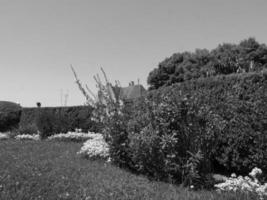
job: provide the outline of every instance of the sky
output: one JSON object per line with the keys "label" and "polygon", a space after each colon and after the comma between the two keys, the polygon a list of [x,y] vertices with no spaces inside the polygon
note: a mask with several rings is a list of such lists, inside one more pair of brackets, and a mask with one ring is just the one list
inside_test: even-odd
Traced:
{"label": "sky", "polygon": [[150,71],[157,67],[159,62],[177,52],[193,51],[197,48],[213,49],[219,44],[227,42],[236,43],[249,37],[255,37],[258,42],[267,44],[267,0],[261,0],[115,0],[0,0],[0,100],[11,101],[19,103],[24,107],[35,107],[37,102],[41,102],[43,107],[48,106],[58,106],[65,105],[64,95],[68,95],[66,105],[84,105],[85,99],[75,83],[74,77],[70,69],[71,64],[75,68],[80,80],[94,91],[96,91],[93,75],[101,72],[100,67],[104,69],[111,81],[119,80],[122,86],[127,86],[129,82],[140,79],[140,83],[147,87],[147,78]]}

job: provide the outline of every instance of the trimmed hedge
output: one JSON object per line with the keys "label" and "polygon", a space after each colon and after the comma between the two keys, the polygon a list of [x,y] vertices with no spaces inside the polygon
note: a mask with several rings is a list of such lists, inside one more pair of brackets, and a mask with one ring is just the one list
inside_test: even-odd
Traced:
{"label": "trimmed hedge", "polygon": [[[117,155],[114,160],[119,163],[118,154],[123,153],[123,162],[128,159],[128,166],[136,171],[158,179],[177,182],[185,182],[189,184],[193,182],[203,183],[203,180],[208,180],[207,174],[211,172],[216,172],[228,174],[234,172],[241,174],[247,174],[252,168],[256,166],[262,169],[266,175],[267,169],[267,71],[258,73],[246,73],[212,77],[204,79],[199,79],[177,84],[154,91],[150,91],[147,96],[136,101],[131,109],[131,118],[127,123],[126,129],[115,135],[123,139],[123,145],[112,145],[118,149],[113,149],[113,155]],[[125,122],[121,125],[125,128]],[[116,139],[112,141],[116,144]]]}
{"label": "trimmed hedge", "polygon": [[83,132],[92,131],[97,131],[98,129],[97,124],[91,121],[92,108],[88,106],[75,106],[71,107],[54,107],[32,108],[23,108],[22,113],[20,125],[20,130],[31,130],[34,132],[35,128],[40,131],[45,129],[50,131],[49,135],[50,134],[59,133],[64,133],[68,131],[73,131],[77,128],[81,128]]}
{"label": "trimmed hedge", "polygon": [[6,101],[0,101],[0,132],[3,132],[11,130],[17,127],[19,123],[21,114],[21,106],[15,103]]}

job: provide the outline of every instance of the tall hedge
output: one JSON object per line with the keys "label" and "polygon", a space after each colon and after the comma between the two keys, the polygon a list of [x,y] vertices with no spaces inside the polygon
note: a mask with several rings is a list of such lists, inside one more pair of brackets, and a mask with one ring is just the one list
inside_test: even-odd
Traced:
{"label": "tall hedge", "polygon": [[131,120],[128,121],[127,129],[128,139],[125,140],[127,148],[127,154],[130,158],[132,167],[139,172],[161,179],[173,179],[177,181],[185,181],[187,177],[192,177],[199,178],[204,174],[211,172],[230,173],[234,172],[243,174],[247,174],[253,167],[257,166],[267,173],[267,72],[263,71],[258,73],[244,73],[225,76],[217,76],[208,78],[198,79],[177,84],[157,90],[149,92],[147,96],[136,101],[131,109],[132,114]]}

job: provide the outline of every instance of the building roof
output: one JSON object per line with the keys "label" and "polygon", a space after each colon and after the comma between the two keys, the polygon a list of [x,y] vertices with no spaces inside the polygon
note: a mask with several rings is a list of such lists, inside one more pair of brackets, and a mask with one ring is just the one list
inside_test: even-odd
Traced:
{"label": "building roof", "polygon": [[141,85],[130,85],[132,86],[125,87],[121,87],[120,90],[120,97],[123,99],[134,99],[140,97],[146,93],[146,92],[145,88]]}

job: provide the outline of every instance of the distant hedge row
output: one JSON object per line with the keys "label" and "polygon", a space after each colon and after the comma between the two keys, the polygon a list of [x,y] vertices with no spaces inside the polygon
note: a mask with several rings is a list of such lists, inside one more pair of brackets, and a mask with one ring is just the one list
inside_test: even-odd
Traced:
{"label": "distant hedge row", "polygon": [[54,107],[32,108],[23,108],[20,123],[20,128],[21,132],[35,132],[39,129],[49,129],[51,135],[52,134],[62,132],[72,131],[78,128],[82,129],[84,131],[97,131],[97,125],[91,121],[92,107],[86,106],[74,106],[72,107]]}
{"label": "distant hedge row", "polygon": [[[267,71],[256,73],[245,73],[198,79],[177,84],[149,92],[147,96],[136,101],[130,110],[131,115],[120,128],[120,132],[116,133],[110,128],[111,135],[115,138],[111,141],[113,159],[121,165],[125,165],[139,172],[159,179],[183,182],[189,177],[197,179],[210,172],[231,173],[247,174],[253,167],[257,166],[267,172]],[[113,127],[118,126],[116,122]]]}

